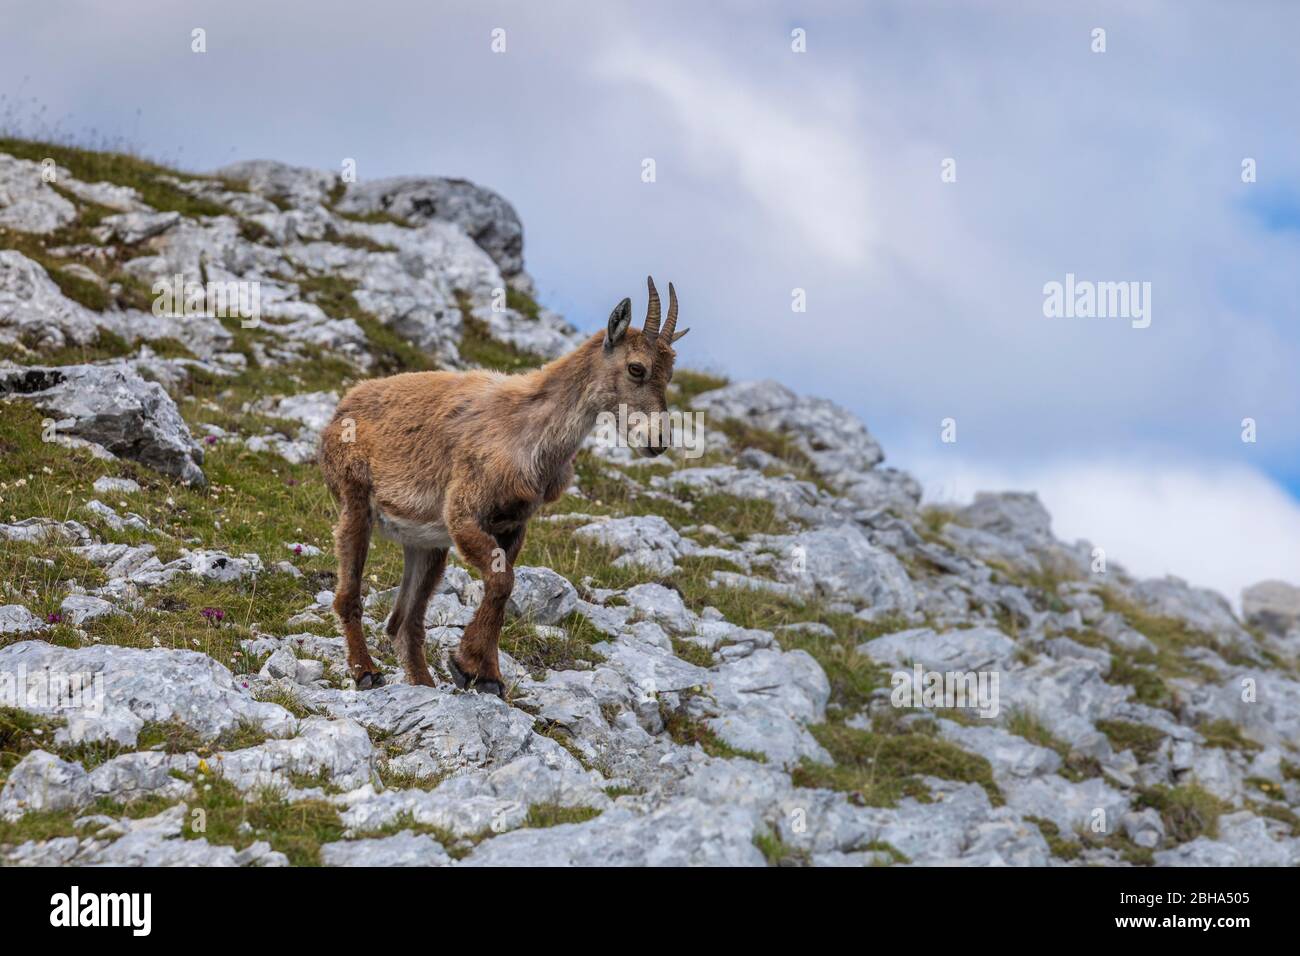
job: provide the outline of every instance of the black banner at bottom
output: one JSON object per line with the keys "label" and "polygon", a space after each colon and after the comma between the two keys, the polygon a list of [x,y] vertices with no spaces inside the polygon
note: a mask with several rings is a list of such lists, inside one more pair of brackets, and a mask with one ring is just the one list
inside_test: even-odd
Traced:
{"label": "black banner at bottom", "polygon": [[[719,937],[735,940],[737,929],[756,929],[778,913],[794,918],[816,912],[819,929],[854,932],[854,923],[874,942],[894,931],[905,938],[934,934],[969,940],[968,933],[1051,931],[1057,941],[1120,936],[1186,942],[1193,934],[1226,945],[1255,930],[1281,932],[1294,924],[1294,871],[1269,869],[951,869],[781,870],[565,871],[445,869],[228,869],[154,870],[128,869],[0,869],[0,895],[8,939],[77,933],[79,945],[98,938],[126,946],[197,941],[228,928],[256,939],[292,938],[293,943],[338,942],[340,933],[372,935],[379,927],[401,927],[411,915],[433,918],[429,928],[474,925],[500,940],[531,925],[580,931],[585,939],[601,926],[624,931],[641,919],[658,925],[672,912],[692,919],[689,935],[694,943],[714,924]],[[501,924],[496,914],[512,914]]]}

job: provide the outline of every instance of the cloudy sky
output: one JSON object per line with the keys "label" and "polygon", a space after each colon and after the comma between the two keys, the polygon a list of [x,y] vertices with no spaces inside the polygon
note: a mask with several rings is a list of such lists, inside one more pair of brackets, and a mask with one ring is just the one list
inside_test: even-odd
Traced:
{"label": "cloudy sky", "polygon": [[[914,471],[933,500],[966,499],[977,489],[1038,489],[1064,538],[1088,537],[1114,560],[1144,574],[1175,573],[1235,597],[1242,586],[1269,576],[1300,583],[1300,141],[1298,129],[1300,5],[1285,2],[1003,3],[602,3],[261,0],[45,0],[38,4],[1,1],[0,88],[27,127],[119,142],[201,172],[238,159],[265,157],[331,169],[354,157],[362,179],[412,172],[461,175],[497,189],[517,206],[526,227],[526,260],[546,303],[594,329],[622,295],[642,296],[646,272],[676,282],[692,336],[681,345],[683,361],[738,377],[770,376],[841,402],[863,418],[896,464]],[[1124,318],[1044,316],[1044,286],[1069,274],[1094,282],[1150,282],[1148,328]],[[207,53],[191,52],[192,29],[206,29]],[[941,421],[951,418],[958,440],[941,442]],[[793,289],[806,290],[806,312],[792,311]],[[492,30],[505,30],[505,53],[492,52]],[[1245,418],[1254,420],[1257,441],[1241,441]],[[804,30],[806,53],[792,50],[794,30]],[[654,159],[655,182],[643,182],[644,160]],[[1253,160],[1255,182],[1243,182],[1243,161]]]}

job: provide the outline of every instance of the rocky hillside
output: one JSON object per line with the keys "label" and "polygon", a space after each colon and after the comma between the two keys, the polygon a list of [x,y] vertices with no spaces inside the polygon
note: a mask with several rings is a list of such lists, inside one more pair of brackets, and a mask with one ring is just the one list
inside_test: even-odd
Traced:
{"label": "rocky hillside", "polygon": [[[644,462],[594,444],[580,455],[575,487],[531,526],[503,643],[508,701],[455,690],[442,664],[481,595],[481,583],[454,563],[424,622],[438,688],[405,686],[381,626],[401,573],[398,548],[377,542],[368,568],[367,625],[390,684],[366,693],[349,688],[331,607],[331,502],[311,462],[315,438],[344,389],[366,376],[430,367],[526,368],[565,351],[577,338],[569,324],[534,301],[518,217],[501,197],[465,181],[419,177],[346,185],[327,173],[256,161],[194,177],[128,157],[0,139],[0,861],[11,864],[395,865],[592,864],[1300,864],[1300,591],[1275,583],[1248,591],[1243,622],[1222,597],[1173,579],[1139,580],[1052,535],[1049,516],[1032,494],[986,494],[959,511],[920,506],[917,481],[892,468],[865,427],[840,407],[769,382],[736,382],[679,370],[669,398],[707,416],[707,452]],[[987,693],[978,702],[898,699],[913,674],[963,675]],[[186,309],[153,307],[176,275],[199,289]],[[217,286],[257,296],[257,322],[229,309]]]}

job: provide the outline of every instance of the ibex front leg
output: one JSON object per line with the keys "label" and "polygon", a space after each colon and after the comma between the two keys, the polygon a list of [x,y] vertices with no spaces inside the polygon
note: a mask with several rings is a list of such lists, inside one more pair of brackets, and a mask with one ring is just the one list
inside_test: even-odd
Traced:
{"label": "ibex front leg", "polygon": [[466,520],[449,528],[460,557],[479,571],[484,583],[484,599],[464,632],[458,649],[449,656],[449,668],[458,686],[475,688],[482,692],[493,693],[505,699],[505,686],[499,667],[498,646],[506,605],[514,584],[513,565],[523,542],[524,530],[522,526],[510,533],[494,536],[480,527],[476,520]]}

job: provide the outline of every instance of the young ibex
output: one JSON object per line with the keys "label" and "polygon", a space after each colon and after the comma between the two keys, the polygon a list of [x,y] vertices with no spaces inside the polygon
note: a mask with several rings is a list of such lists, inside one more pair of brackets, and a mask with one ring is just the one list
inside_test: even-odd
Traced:
{"label": "young ibex", "polygon": [[[334,605],[346,636],[348,664],[359,690],[384,683],[367,649],[362,624],[361,585],[372,529],[403,545],[405,571],[387,627],[410,683],[433,685],[424,652],[426,604],[443,574],[450,546],[483,577],[484,598],[447,663],[457,685],[505,696],[497,651],[505,606],[514,584],[513,565],[523,545],[526,523],[542,504],[557,500],[571,483],[576,452],[602,412],[639,412],[649,417],[666,411],[666,388],[673,374],[674,342],[689,330],[675,331],[678,299],[670,283],[668,316],[660,329],[660,301],[652,280],[648,280],[648,308],[643,330],[630,329],[631,301],[625,298],[612,311],[606,327],[569,354],[533,371],[512,376],[488,371],[407,373],[362,383],[346,393],[320,440],[319,463],[341,512],[334,532],[339,569]],[[667,435],[651,431],[641,435],[637,453],[649,457],[666,451]]]}

